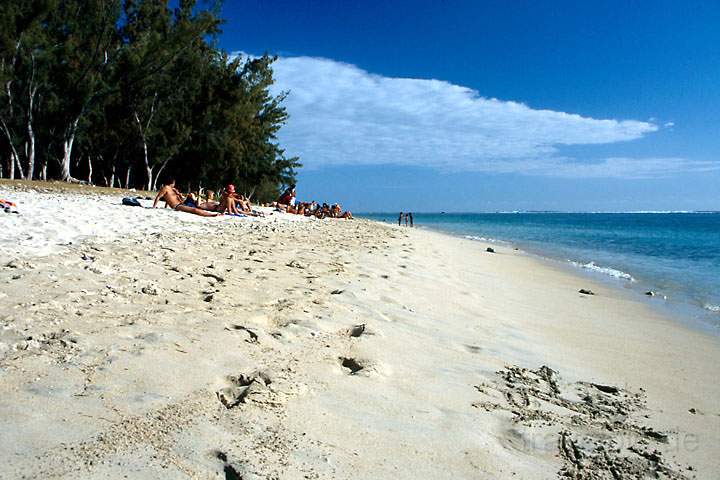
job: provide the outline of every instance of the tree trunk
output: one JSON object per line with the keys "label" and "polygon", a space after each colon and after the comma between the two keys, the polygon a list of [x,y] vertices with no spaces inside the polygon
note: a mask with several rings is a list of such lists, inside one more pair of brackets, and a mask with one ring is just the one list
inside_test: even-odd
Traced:
{"label": "tree trunk", "polygon": [[92,185],[92,175],[93,171],[92,162],[92,155],[88,155],[88,179],[87,181],[89,185]]}
{"label": "tree trunk", "polygon": [[114,188],[115,180],[115,165],[112,165],[111,175],[110,177],[109,186],[110,188]]}
{"label": "tree trunk", "polygon": [[167,165],[171,158],[169,157],[168,157],[159,168],[152,184],[152,190],[150,191],[155,191],[157,188],[157,183],[159,177],[160,179],[160,175]]}
{"label": "tree trunk", "polygon": [[13,179],[15,178],[15,168],[17,167],[21,179],[25,179],[22,167],[19,157],[18,153],[12,140],[12,136],[10,131],[4,119],[0,119],[0,124],[2,127],[3,132],[4,132],[11,150],[10,152],[11,156],[10,171],[10,178]]}
{"label": "tree trunk", "polygon": [[36,149],[35,144],[35,137],[32,125],[33,121],[33,117],[32,113],[34,101],[35,91],[33,90],[30,94],[28,116],[27,123],[28,145],[27,160],[28,162],[26,175],[27,179],[32,180],[34,176],[35,162],[35,153]]}
{"label": "tree trunk", "polygon": [[45,181],[47,180],[47,161],[44,161],[42,166],[41,175],[42,180]]}
{"label": "tree trunk", "polygon": [[28,123],[28,151],[27,158],[28,162],[26,175],[25,175],[28,180],[32,180],[34,176],[35,162],[35,138],[33,130],[30,121]]}
{"label": "tree trunk", "polygon": [[77,127],[79,121],[79,117],[77,117],[68,128],[63,143],[63,157],[61,163],[61,180],[68,182],[76,182],[77,180],[72,177],[70,170],[72,151],[74,141]]}
{"label": "tree trunk", "polygon": [[140,135],[142,141],[145,167],[146,168],[147,178],[146,190],[149,191],[153,190],[156,179],[153,178],[153,173],[154,167],[150,166],[147,140],[146,133],[149,127],[155,112],[155,102],[157,98],[157,93],[155,93],[151,107],[150,113],[144,127],[136,110],[134,113],[134,117],[137,124]]}
{"label": "tree trunk", "polygon": [[129,184],[131,173],[131,165],[128,165],[125,181],[125,189],[130,189]]}
{"label": "tree trunk", "polygon": [[149,160],[148,148],[146,140],[144,134],[142,136],[144,159],[146,169],[147,177],[147,186],[146,190],[150,191],[153,189],[154,181],[153,173],[154,167],[150,167]]}
{"label": "tree trunk", "polygon": [[153,174],[153,168],[146,165],[147,177],[147,181],[146,190],[150,192],[153,188],[153,183],[154,179]]}
{"label": "tree trunk", "polygon": [[36,70],[35,61],[35,56],[31,54],[32,64],[32,74],[28,91],[27,131],[28,138],[27,151],[26,157],[28,162],[26,176],[30,180],[32,180],[34,176],[35,162],[35,137],[33,127],[33,117],[35,102],[35,98],[37,91],[37,86],[35,86],[35,74]]}

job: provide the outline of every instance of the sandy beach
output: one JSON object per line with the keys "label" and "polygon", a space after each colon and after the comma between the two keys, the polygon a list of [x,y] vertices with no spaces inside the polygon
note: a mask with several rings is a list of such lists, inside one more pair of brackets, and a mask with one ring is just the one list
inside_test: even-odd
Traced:
{"label": "sandy beach", "polygon": [[0,478],[224,478],[229,479],[300,478],[523,478],[716,478],[720,463],[720,339],[667,317],[628,294],[507,246],[489,245],[417,228],[411,229],[367,221],[307,220],[277,213],[264,219],[200,218],[178,212],[121,206],[119,194],[21,191],[0,186],[0,198],[17,198],[21,214],[0,214]]}

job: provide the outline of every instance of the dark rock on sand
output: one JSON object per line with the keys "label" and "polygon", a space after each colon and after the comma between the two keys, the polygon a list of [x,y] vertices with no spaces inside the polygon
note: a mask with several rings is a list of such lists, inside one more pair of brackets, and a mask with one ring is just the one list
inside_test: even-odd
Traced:
{"label": "dark rock on sand", "polygon": [[491,253],[495,253],[495,250],[491,247],[487,247],[486,250],[486,252]]}
{"label": "dark rock on sand", "polygon": [[592,291],[588,289],[581,289],[580,288],[579,293],[586,295],[594,295],[596,294]]}
{"label": "dark rock on sand", "polygon": [[365,324],[358,324],[360,325],[355,325],[347,330],[349,336],[354,337],[359,337],[364,333],[365,329]]}

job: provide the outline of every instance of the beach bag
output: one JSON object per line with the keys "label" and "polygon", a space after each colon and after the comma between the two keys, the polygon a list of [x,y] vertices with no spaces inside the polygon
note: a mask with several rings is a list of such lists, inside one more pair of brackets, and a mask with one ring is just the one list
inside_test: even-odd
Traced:
{"label": "beach bag", "polygon": [[128,206],[135,206],[140,207],[142,206],[140,202],[136,199],[136,198],[126,197],[122,199],[122,204]]}

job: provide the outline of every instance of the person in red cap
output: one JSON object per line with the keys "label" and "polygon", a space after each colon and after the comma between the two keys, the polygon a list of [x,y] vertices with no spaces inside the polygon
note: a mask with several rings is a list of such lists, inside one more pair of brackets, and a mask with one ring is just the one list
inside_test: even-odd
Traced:
{"label": "person in red cap", "polygon": [[225,212],[232,214],[236,214],[241,213],[237,207],[237,201],[235,187],[233,184],[228,184],[225,189],[221,197],[219,207],[218,207],[220,211]]}

